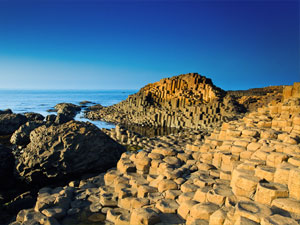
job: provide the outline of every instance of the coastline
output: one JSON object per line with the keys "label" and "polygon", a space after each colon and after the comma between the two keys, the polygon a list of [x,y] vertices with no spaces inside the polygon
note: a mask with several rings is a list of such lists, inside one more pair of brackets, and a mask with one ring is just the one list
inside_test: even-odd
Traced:
{"label": "coastline", "polygon": [[[27,221],[43,224],[171,224],[229,224],[262,223],[286,221],[290,224],[297,224],[300,219],[299,179],[300,135],[299,111],[300,107],[299,97],[299,84],[295,82],[294,86],[286,86],[282,93],[282,100],[268,103],[261,101],[262,106],[230,121],[212,124],[202,129],[185,129],[180,132],[167,135],[151,137],[142,136],[119,125],[112,129],[100,129],[89,123],[73,121],[79,106],[67,103],[56,105],[57,116],[40,120],[39,114],[31,114],[18,118],[23,125],[14,134],[13,150],[18,153],[14,153],[19,159],[17,171],[28,182],[40,182],[37,194],[26,192],[1,206],[3,211],[11,216],[2,219],[10,220],[12,225],[21,224]],[[7,118],[11,117],[14,125],[18,114],[2,112]],[[54,176],[65,181],[63,185],[50,181]],[[27,203],[28,209],[13,210]],[[46,186],[41,181],[42,176],[49,180]],[[79,176],[72,180],[74,171]],[[109,166],[101,164],[110,161]],[[4,180],[10,174],[2,175]],[[17,133],[26,135],[17,137]],[[267,93],[268,98],[272,95]],[[111,152],[115,148],[115,153]]]}

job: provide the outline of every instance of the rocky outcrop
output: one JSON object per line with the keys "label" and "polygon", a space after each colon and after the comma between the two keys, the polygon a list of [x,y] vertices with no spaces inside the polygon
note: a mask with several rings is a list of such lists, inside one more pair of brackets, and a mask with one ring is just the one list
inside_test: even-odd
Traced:
{"label": "rocky outcrop", "polygon": [[72,120],[73,120],[74,116],[69,114],[58,113],[56,117],[55,118],[54,123],[57,124],[61,124],[66,123]]}
{"label": "rocky outcrop", "polygon": [[22,177],[29,181],[33,181],[38,182],[44,179],[57,178],[62,178],[67,176],[78,175],[93,170],[99,171],[107,169],[115,165],[124,149],[123,147],[111,139],[94,125],[90,123],[79,122],[75,121],[71,121],[60,125],[53,125],[49,127],[44,125],[37,128],[30,133],[30,142],[19,157],[19,162],[17,169]]}
{"label": "rocky outcrop", "polygon": [[8,135],[13,133],[22,125],[26,123],[28,119],[27,120],[26,116],[19,114],[13,114],[10,113],[6,114],[0,114],[0,135]]}
{"label": "rocky outcrop", "polygon": [[11,109],[8,109],[4,110],[0,110],[0,114],[12,114],[13,113]]}
{"label": "rocky outcrop", "polygon": [[44,116],[38,113],[30,112],[26,113],[24,113],[24,114],[28,120],[29,121],[42,121],[46,118]]}
{"label": "rocky outcrop", "polygon": [[129,98],[118,104],[108,107],[90,108],[86,113],[86,117],[93,119],[99,119],[114,123],[129,124],[133,124],[141,126],[186,128],[201,129],[216,123],[220,124],[224,120],[234,117],[239,110],[244,110],[236,106],[237,103],[232,100],[223,101],[226,92],[215,86],[210,79],[195,73],[191,73],[160,80],[161,81],[155,83],[146,85],[137,93],[128,97]]}
{"label": "rocky outcrop", "polygon": [[66,123],[70,121],[75,117],[77,113],[81,111],[81,107],[71,103],[60,103],[54,106],[56,113],[57,111],[57,115],[55,118],[47,117],[46,120],[51,121],[52,121],[57,124],[61,124]]}
{"label": "rocky outcrop", "polygon": [[55,108],[57,112],[57,114],[63,114],[70,117],[75,117],[76,114],[81,111],[81,107],[71,103],[60,103],[56,105],[55,105],[54,109]]}
{"label": "rocky outcrop", "polygon": [[19,127],[19,129],[15,131],[11,137],[10,142],[15,145],[26,146],[30,141],[30,132],[36,128],[45,124],[45,122],[41,121],[31,122],[33,121],[29,122],[28,122]]}

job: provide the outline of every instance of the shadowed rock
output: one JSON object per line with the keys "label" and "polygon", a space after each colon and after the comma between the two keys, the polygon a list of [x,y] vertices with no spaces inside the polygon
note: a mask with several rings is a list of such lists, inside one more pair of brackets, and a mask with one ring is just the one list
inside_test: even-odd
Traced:
{"label": "shadowed rock", "polygon": [[24,114],[29,121],[42,121],[46,118],[44,116],[38,113],[30,112],[26,113],[24,113]]}
{"label": "shadowed rock", "polygon": [[0,135],[6,135],[14,133],[20,126],[26,123],[28,119],[23,115],[19,114],[0,114]]}
{"label": "shadowed rock", "polygon": [[3,110],[0,110],[0,114],[12,114],[13,113],[11,109],[7,109]]}
{"label": "shadowed rock", "polygon": [[45,123],[41,121],[34,122],[30,121],[32,122],[28,122],[19,127],[19,129],[14,132],[10,140],[11,143],[17,145],[25,146],[26,145],[30,142],[30,138],[29,136],[31,131],[40,126],[44,125]]}
{"label": "shadowed rock", "polygon": [[58,114],[65,114],[66,116],[73,117],[79,112],[81,111],[81,107],[71,103],[60,103],[56,105],[55,104],[55,109],[56,109]]}
{"label": "shadowed rock", "polygon": [[93,170],[102,171],[116,165],[117,161],[124,150],[122,146],[115,142],[95,126],[93,124],[75,121],[71,121],[60,125],[55,125],[48,127],[44,125],[34,130],[30,133],[30,142],[20,156],[17,168],[20,174],[29,181],[38,181],[49,178],[62,178],[67,175],[78,175]]}
{"label": "shadowed rock", "polygon": [[0,177],[1,183],[0,188],[2,188],[6,186],[8,180],[12,178],[13,175],[14,163],[15,162],[14,157],[10,149],[0,144]]}

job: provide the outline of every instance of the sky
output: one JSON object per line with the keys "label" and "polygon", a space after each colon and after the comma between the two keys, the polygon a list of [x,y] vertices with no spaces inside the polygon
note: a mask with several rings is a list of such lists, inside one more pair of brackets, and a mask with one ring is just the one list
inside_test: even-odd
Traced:
{"label": "sky", "polygon": [[210,1],[180,1],[138,0],[134,1],[68,0],[0,0],[0,89],[139,89],[145,85],[166,77],[193,72],[198,73],[212,79],[213,83],[225,90],[234,90],[277,85],[289,85],[300,81],[299,14],[299,1],[282,0],[278,1],[265,0],[237,1],[214,0]]}

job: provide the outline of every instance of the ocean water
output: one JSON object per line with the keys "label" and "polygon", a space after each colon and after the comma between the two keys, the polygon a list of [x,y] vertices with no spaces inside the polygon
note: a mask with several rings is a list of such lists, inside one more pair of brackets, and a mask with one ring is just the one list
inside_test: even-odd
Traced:
{"label": "ocean water", "polygon": [[[79,105],[79,102],[84,101],[88,101],[105,106],[109,106],[120,102],[128,97],[128,96],[137,92],[137,90],[80,90],[0,90],[0,110],[11,109],[15,113],[36,112],[41,114],[45,116],[54,113],[46,111],[52,108],[57,104],[64,102],[71,103]],[[107,128],[109,129],[115,127],[114,124],[107,123],[102,121],[91,121],[84,118],[82,112],[75,117],[76,120],[85,121],[89,121],[95,124],[100,128]]]}

